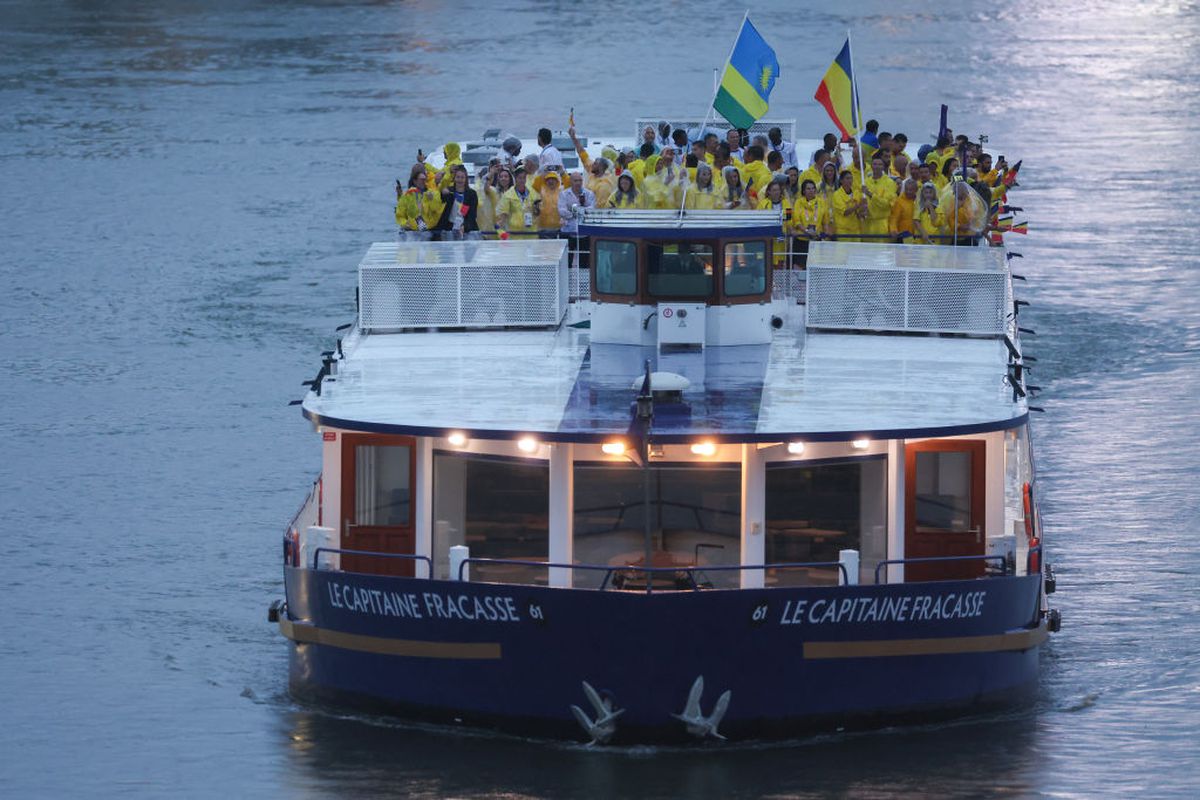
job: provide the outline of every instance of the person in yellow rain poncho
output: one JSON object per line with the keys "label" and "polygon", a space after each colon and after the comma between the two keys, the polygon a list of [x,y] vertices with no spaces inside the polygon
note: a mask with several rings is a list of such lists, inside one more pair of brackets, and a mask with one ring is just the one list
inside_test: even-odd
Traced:
{"label": "person in yellow rain poncho", "polygon": [[959,160],[955,157],[951,156],[944,161],[940,170],[934,172],[933,177],[933,182],[938,188],[940,193],[951,182],[959,168]]}
{"label": "person in yellow rain poncho", "polygon": [[622,209],[638,209],[646,207],[643,193],[638,188],[632,172],[627,171],[618,176],[616,189],[610,196],[607,203],[608,207]]}
{"label": "person in yellow rain poncho", "polygon": [[[793,210],[792,203],[784,196],[785,179],[772,179],[763,190],[763,195],[757,206],[758,210],[776,210],[781,213],[782,228],[785,236],[792,234],[792,222]],[[780,268],[784,265],[786,257],[786,243],[784,237],[779,237],[773,245],[773,265]]]}
{"label": "person in yellow rain poncho", "polygon": [[840,184],[839,188],[833,195],[830,206],[835,238],[845,241],[858,241],[862,230],[862,220],[866,214],[866,207],[858,187],[853,181],[853,173],[849,170],[843,170],[839,176]]}
{"label": "person in yellow rain poncho", "polygon": [[832,159],[827,159],[822,167],[820,180],[815,182],[816,191],[828,210],[832,211],[832,206],[835,194],[840,190],[840,183],[838,179],[838,171],[836,165]]}
{"label": "person in yellow rain poncho", "polygon": [[401,231],[402,238],[407,241],[428,241],[431,237],[431,230],[437,224],[443,209],[443,203],[439,192],[430,188],[429,176],[423,164],[419,163],[412,166],[407,190],[401,191],[397,181],[397,202],[395,210],[395,220]]}
{"label": "person in yellow rain poncho", "polygon": [[946,242],[957,245],[974,245],[985,227],[988,209],[981,196],[965,182],[958,180],[950,183],[939,195],[939,206],[943,215],[943,227],[948,238]]}
{"label": "person in yellow rain poncho", "polygon": [[499,164],[489,165],[486,173],[477,181],[479,202],[477,215],[480,231],[489,236],[497,230],[496,219],[501,198],[512,187],[514,182],[512,174],[508,167]]}
{"label": "person in yellow rain poncho", "polygon": [[771,183],[773,175],[763,159],[764,155],[763,148],[759,145],[752,145],[746,149],[746,156],[744,170],[744,175],[747,190],[752,197],[761,200],[765,193],[767,186]]}
{"label": "person in yellow rain poncho", "polygon": [[886,174],[883,160],[877,156],[871,159],[871,174],[865,181],[866,216],[863,221],[863,232],[867,242],[884,243],[889,233],[888,227],[890,214],[897,195],[897,189],[894,180]]}
{"label": "person in yellow rain poncho", "polygon": [[940,209],[937,188],[932,182],[927,182],[921,186],[914,212],[914,220],[913,224],[916,243],[922,244],[941,243],[941,239],[935,238],[943,235],[944,224],[944,217]]}
{"label": "person in yellow rain poncho", "polygon": [[453,182],[453,175],[455,166],[464,165],[461,156],[461,146],[455,142],[448,142],[443,147],[443,153],[445,162],[442,168],[437,172],[442,176],[437,184],[439,189],[444,189],[450,186]]}
{"label": "person in yellow rain poncho", "polygon": [[514,185],[502,194],[495,210],[495,222],[498,229],[518,238],[527,238],[533,236],[536,230],[535,223],[536,214],[535,203],[539,196],[527,183],[527,174],[523,167],[517,167],[514,176]]}
{"label": "person in yellow rain poncho", "polygon": [[535,180],[534,185],[539,197],[534,202],[537,217],[536,224],[539,238],[558,238],[562,223],[558,207],[559,195],[562,191],[561,178],[557,172],[552,168],[543,175],[539,176],[540,180]]}
{"label": "person in yellow rain poncho", "polygon": [[792,214],[792,236],[793,266],[802,269],[806,268],[807,255],[810,241],[826,238],[830,233],[831,228],[829,214],[829,210],[822,199],[817,194],[815,183],[810,179],[802,180],[800,193],[793,205]]}
{"label": "person in yellow rain poncho", "polygon": [[616,179],[612,166],[613,161],[616,157],[616,152],[606,148],[605,153],[612,153],[611,157],[605,156],[593,159],[577,138],[574,126],[568,129],[569,135],[580,160],[583,165],[586,177],[585,186],[595,194],[597,207],[605,207],[610,196],[615,189]]}
{"label": "person in yellow rain poncho", "polygon": [[785,196],[794,204],[801,196],[799,179],[800,171],[798,167],[793,165],[787,167],[784,171],[786,182],[784,189]]}
{"label": "person in yellow rain poncho", "polygon": [[706,163],[699,163],[696,168],[696,176],[694,184],[689,186],[684,201],[685,209],[705,210],[721,208],[721,198],[713,181],[713,169]]}
{"label": "person in yellow rain poncho", "polygon": [[686,169],[675,161],[675,149],[671,146],[665,146],[660,156],[654,163],[651,171],[649,159],[647,165],[648,170],[643,183],[643,190],[647,196],[647,208],[678,208],[682,198],[682,188],[686,181]]}
{"label": "person in yellow rain poncho", "polygon": [[893,240],[903,243],[910,243],[914,234],[914,213],[918,187],[917,181],[910,178],[903,182],[902,189],[894,203],[888,221],[888,232]]}
{"label": "person in yellow rain poncho", "polygon": [[792,228],[794,234],[808,240],[818,240],[831,234],[830,225],[829,208],[818,194],[814,183],[810,179],[802,182],[801,193],[793,205]]}
{"label": "person in yellow rain poncho", "polygon": [[720,197],[720,208],[731,210],[740,210],[750,208],[748,196],[742,183],[740,171],[733,164],[723,168],[723,177],[724,189]]}

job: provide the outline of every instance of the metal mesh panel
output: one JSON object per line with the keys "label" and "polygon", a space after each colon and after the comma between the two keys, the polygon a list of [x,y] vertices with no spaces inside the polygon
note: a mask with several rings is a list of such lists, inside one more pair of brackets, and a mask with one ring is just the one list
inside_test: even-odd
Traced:
{"label": "metal mesh panel", "polygon": [[963,273],[911,271],[908,275],[908,317],[906,329],[916,331],[930,331],[960,333],[1002,333],[1004,328],[1005,293],[1004,276],[999,274],[967,272]]}
{"label": "metal mesh panel", "polygon": [[457,268],[437,266],[402,268],[365,268],[360,271],[360,317],[363,328],[388,328],[446,326],[460,325],[457,297]]}
{"label": "metal mesh panel", "polygon": [[808,327],[869,330],[903,330],[905,318],[905,272],[898,270],[872,269],[852,269],[833,267],[809,267],[807,279]]}
{"label": "metal mesh panel", "polygon": [[575,268],[570,268],[569,273],[570,300],[586,300],[590,299],[591,287],[591,279],[590,270]]}
{"label": "metal mesh panel", "polygon": [[564,316],[568,302],[567,260],[565,241],[524,243],[494,242],[425,243],[417,247],[374,244],[359,267],[360,328],[371,330],[423,327],[540,327],[557,325]]}
{"label": "metal mesh panel", "polygon": [[[704,117],[657,117],[655,118],[640,118],[635,121],[634,142],[640,146],[642,139],[642,132],[647,125],[653,127],[657,133],[658,122],[666,121],[673,129],[682,128],[690,132],[699,130],[704,124]],[[758,134],[766,135],[770,128],[779,126],[784,141],[795,142],[796,119],[772,119],[764,118],[756,122],[748,129],[751,136]],[[732,127],[726,120],[714,117],[710,118],[706,127],[722,136]]]}
{"label": "metal mesh panel", "polygon": [[1011,291],[1005,255],[999,248],[889,245],[842,242],[814,242],[809,247],[807,299],[809,327],[821,328],[968,334],[973,335],[1002,335],[1011,324]]}
{"label": "metal mesh panel", "polygon": [[806,285],[806,271],[798,269],[776,269],[773,274],[772,293],[772,299],[778,299],[797,300],[805,297]]}
{"label": "metal mesh panel", "polygon": [[465,266],[461,268],[461,294],[462,322],[463,326],[480,327],[524,325],[554,325],[560,320],[558,282],[556,272],[533,266]]}

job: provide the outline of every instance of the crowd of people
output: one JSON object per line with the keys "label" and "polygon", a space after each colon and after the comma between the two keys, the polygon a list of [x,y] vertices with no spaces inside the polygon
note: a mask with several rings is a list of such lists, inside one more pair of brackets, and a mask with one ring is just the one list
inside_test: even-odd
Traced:
{"label": "crowd of people", "polygon": [[496,157],[471,180],[457,143],[444,145],[444,167],[435,170],[419,151],[405,187],[397,181],[396,221],[405,239],[474,239],[486,236],[559,238],[578,236],[578,225],[586,208],[687,209],[779,209],[785,234],[802,243],[820,239],[912,243],[974,244],[993,224],[992,210],[1010,186],[1010,168],[1002,156],[995,160],[977,143],[949,131],[910,157],[906,134],[880,131],[878,121],[870,120],[861,141],[825,134],[821,148],[804,155],[774,127],[765,135],[751,135],[745,130],[687,130],[664,123],[644,128],[637,148],[604,149],[600,157],[592,157],[579,141],[573,127],[568,131],[583,170],[567,172],[548,128],[538,131],[538,154],[521,155],[521,141],[508,138]]}

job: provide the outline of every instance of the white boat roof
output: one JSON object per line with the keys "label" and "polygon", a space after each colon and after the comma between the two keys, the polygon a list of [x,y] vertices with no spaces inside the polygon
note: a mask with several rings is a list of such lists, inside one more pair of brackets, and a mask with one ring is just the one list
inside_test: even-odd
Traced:
{"label": "white boat roof", "polygon": [[1002,339],[803,332],[803,325],[785,326],[768,345],[711,346],[698,353],[667,353],[632,345],[590,344],[588,330],[565,326],[550,330],[352,334],[334,380],[326,379],[320,396],[310,392],[303,402],[304,414],[316,423],[351,430],[433,436],[463,430],[478,438],[510,438],[529,433],[550,441],[596,441],[628,432],[635,393],[630,387],[649,357],[654,369],[682,374],[692,382],[682,397],[690,405],[690,414],[657,413],[653,431],[658,441],[689,441],[701,437],[736,441],[831,440],[954,435],[1015,427],[1028,416],[1024,399],[1015,402],[1005,380],[1007,357]]}

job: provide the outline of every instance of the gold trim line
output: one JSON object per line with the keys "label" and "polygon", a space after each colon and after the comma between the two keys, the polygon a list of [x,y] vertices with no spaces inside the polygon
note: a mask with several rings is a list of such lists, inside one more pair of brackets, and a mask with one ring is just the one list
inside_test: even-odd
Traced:
{"label": "gold trim line", "polygon": [[280,632],[287,638],[298,643],[312,643],[369,653],[424,658],[467,660],[496,660],[502,657],[501,644],[497,642],[447,642],[410,640],[354,634],[319,628],[306,623],[289,620],[281,616],[278,622]]}
{"label": "gold trim line", "polygon": [[1044,622],[1035,628],[990,635],[942,638],[855,641],[835,642],[804,642],[803,657],[807,659],[827,659],[885,657],[993,652],[1026,650],[1041,644],[1048,638],[1047,628]]}

